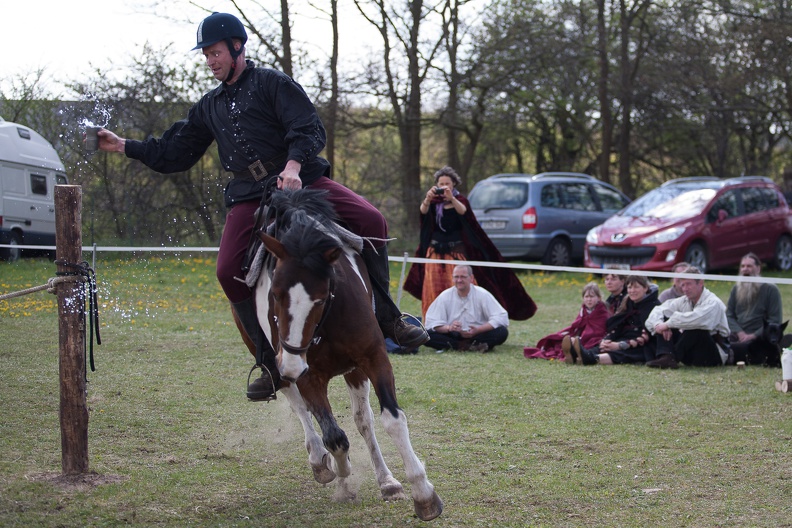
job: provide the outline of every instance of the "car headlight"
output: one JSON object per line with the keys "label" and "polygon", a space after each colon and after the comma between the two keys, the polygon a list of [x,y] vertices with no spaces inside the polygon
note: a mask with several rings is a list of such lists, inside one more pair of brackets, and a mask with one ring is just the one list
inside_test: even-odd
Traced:
{"label": "car headlight", "polygon": [[597,228],[592,228],[594,229],[589,230],[586,236],[586,243],[591,244],[593,245],[598,243],[598,237]]}
{"label": "car headlight", "polygon": [[681,227],[673,227],[656,233],[641,240],[641,244],[654,244],[665,243],[673,241],[680,237],[685,232],[685,228]]}

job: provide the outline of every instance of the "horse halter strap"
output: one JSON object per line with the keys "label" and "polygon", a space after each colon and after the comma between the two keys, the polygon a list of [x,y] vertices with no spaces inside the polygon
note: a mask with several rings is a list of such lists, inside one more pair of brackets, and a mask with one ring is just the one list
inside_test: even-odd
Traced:
{"label": "horse halter strap", "polygon": [[329,314],[331,306],[335,296],[335,288],[336,284],[335,277],[335,273],[329,278],[329,294],[323,310],[322,316],[314,329],[313,336],[306,346],[302,347],[295,347],[288,344],[286,342],[279,333],[279,340],[281,348],[287,352],[293,354],[301,354],[307,351],[312,346],[318,344],[321,340],[321,336],[316,335],[322,327]]}

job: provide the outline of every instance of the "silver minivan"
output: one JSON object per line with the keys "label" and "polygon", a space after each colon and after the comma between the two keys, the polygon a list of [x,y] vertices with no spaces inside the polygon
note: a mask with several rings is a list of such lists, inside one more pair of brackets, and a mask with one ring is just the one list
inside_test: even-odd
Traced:
{"label": "silver minivan", "polygon": [[[52,145],[40,135],[26,126],[5,121],[0,117],[0,244],[12,247],[0,247],[0,260],[16,261],[20,256],[22,250],[13,246],[34,245],[55,246],[55,221],[54,188],[56,184],[68,184],[64,166]],[[48,251],[51,256],[55,251]]]}
{"label": "silver minivan", "polygon": [[548,265],[563,266],[582,260],[586,234],[592,228],[602,223],[629,203],[629,198],[614,187],[591,176],[579,173],[561,172],[547,172],[534,175],[524,174],[497,174],[478,182],[470,192],[468,198],[479,223],[503,256],[508,259],[539,260]]}

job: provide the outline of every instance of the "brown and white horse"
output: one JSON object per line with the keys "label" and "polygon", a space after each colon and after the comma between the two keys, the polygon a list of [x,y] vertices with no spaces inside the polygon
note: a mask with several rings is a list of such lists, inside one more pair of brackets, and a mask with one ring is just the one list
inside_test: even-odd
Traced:
{"label": "brown and white horse", "polygon": [[[365,265],[357,252],[345,244],[334,220],[333,209],[320,190],[276,191],[271,206],[278,210],[274,237],[259,231],[259,236],[275,262],[263,270],[255,287],[259,319],[268,338],[277,352],[280,374],[287,383],[280,390],[302,423],[310,464],[317,482],[326,483],[338,478],[336,498],[354,500],[357,492],[348,480],[351,473],[348,438],[335,419],[327,394],[329,379],[343,374],[348,388],[355,423],[368,448],[383,500],[405,499],[403,487],[386,465],[374,434],[374,419],[369,400],[371,382],[380,404],[380,419],[384,429],[394,442],[401,456],[410,485],[416,514],[423,520],[430,520],[442,514],[443,505],[411,445],[405,413],[397,405],[394,378],[383,337],[374,315],[372,291]],[[313,425],[312,416],[317,420],[322,433],[321,439]]]}

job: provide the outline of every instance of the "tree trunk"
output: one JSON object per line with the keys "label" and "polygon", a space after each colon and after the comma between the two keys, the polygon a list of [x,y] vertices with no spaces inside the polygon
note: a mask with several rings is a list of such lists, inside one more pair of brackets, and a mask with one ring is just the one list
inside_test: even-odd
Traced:
{"label": "tree trunk", "polygon": [[597,0],[597,20],[599,73],[598,88],[598,97],[600,105],[601,123],[601,150],[598,162],[600,179],[606,182],[610,182],[610,156],[612,145],[613,124],[612,119],[611,103],[609,93],[609,69],[608,42],[605,12],[605,6],[606,0]]}

